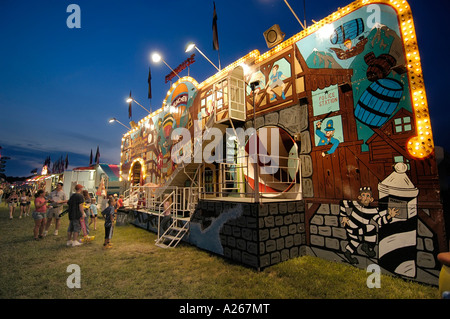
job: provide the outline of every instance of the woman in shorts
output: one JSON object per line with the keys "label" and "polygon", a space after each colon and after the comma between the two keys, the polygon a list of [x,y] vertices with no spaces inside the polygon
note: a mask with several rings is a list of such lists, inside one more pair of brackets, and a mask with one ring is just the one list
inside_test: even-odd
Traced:
{"label": "woman in shorts", "polygon": [[32,214],[32,216],[35,222],[34,233],[34,239],[37,240],[44,237],[43,236],[44,227],[46,224],[47,200],[45,199],[45,195],[44,190],[38,190],[36,194],[35,195],[35,200],[34,202],[35,206],[35,210]]}
{"label": "woman in shorts", "polygon": [[22,216],[26,216],[26,208],[28,200],[29,200],[27,194],[26,196],[26,192],[24,190],[21,192],[20,201],[20,214],[19,218],[22,218]]}
{"label": "woman in shorts", "polygon": [[13,215],[16,207],[19,200],[18,196],[17,195],[15,190],[13,190],[10,195],[7,199],[8,204],[9,208],[9,211],[10,219],[13,219]]}
{"label": "woman in shorts", "polygon": [[26,194],[28,198],[28,199],[26,207],[26,216],[29,216],[30,215],[31,205],[31,198],[33,197],[31,191],[29,190],[28,189]]}

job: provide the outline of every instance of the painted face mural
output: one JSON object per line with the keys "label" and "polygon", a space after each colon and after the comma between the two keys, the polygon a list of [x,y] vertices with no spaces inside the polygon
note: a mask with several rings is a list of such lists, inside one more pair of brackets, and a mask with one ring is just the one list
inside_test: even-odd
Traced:
{"label": "painted face mural", "polygon": [[143,122],[149,123],[136,132],[132,132],[127,136],[123,145],[123,149],[122,154],[126,154],[127,159],[122,159],[122,172],[126,172],[129,170],[128,163],[140,158],[147,168],[147,176],[152,183],[162,182],[171,175],[176,165],[171,160],[171,152],[173,147],[172,134],[175,129],[179,127],[188,128],[191,118],[189,110],[197,93],[196,84],[187,81],[183,81],[176,84],[169,93],[162,108],[151,115],[149,119]]}

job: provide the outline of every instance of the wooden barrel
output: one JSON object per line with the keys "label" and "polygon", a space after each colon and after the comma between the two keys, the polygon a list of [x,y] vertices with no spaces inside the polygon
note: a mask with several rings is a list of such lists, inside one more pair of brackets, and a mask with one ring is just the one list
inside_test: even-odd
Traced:
{"label": "wooden barrel", "polygon": [[364,23],[362,18],[358,18],[347,22],[335,29],[333,33],[330,37],[331,44],[343,44],[347,38],[351,40],[355,38],[363,32],[364,32]]}
{"label": "wooden barrel", "polygon": [[360,121],[370,127],[378,128],[383,126],[396,109],[400,101],[403,94],[403,84],[395,79],[387,78],[377,80],[371,84],[361,96],[355,107],[355,117]]}
{"label": "wooden barrel", "polygon": [[363,58],[368,66],[366,74],[367,75],[367,79],[373,82],[379,79],[386,78],[391,71],[391,68],[396,65],[396,59],[392,56],[388,54],[382,54],[375,58],[374,52],[370,52]]}

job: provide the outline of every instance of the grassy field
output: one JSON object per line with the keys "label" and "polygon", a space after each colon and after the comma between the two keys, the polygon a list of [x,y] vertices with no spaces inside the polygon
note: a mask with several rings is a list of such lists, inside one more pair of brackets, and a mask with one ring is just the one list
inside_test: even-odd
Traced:
{"label": "grassy field", "polygon": [[[365,270],[308,256],[301,257],[287,261],[258,272],[184,243],[173,249],[162,249],[154,245],[156,235],[131,225],[115,227],[112,249],[104,250],[102,245],[104,233],[103,220],[99,219],[95,240],[80,247],[66,247],[67,215],[63,217],[59,236],[53,236],[54,225],[50,227],[49,236],[34,242],[32,233],[34,223],[32,217],[18,218],[18,214],[10,221],[6,206],[2,203],[0,207],[0,299],[208,299],[438,299],[438,288],[387,276],[381,276],[381,288],[369,289],[366,284],[368,274]],[[72,273],[67,271],[67,267],[72,264],[79,265],[81,273],[81,288],[69,288],[66,281]]]}

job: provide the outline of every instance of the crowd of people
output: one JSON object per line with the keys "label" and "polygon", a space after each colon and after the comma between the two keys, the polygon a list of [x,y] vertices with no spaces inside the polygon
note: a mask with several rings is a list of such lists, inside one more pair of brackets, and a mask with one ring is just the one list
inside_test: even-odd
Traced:
{"label": "crowd of people", "polygon": [[4,188],[3,185],[0,189],[0,205],[3,201],[8,207],[9,209],[9,218],[12,219],[17,210],[20,214],[19,217],[20,219],[26,216],[30,216],[31,202],[33,195],[32,190],[28,189],[19,189],[17,190],[13,188]]}
{"label": "crowd of people", "polygon": [[[63,182],[58,182],[55,189],[48,194],[42,188],[35,191],[31,189],[17,189],[4,187],[0,186],[0,205],[3,201],[9,208],[9,217],[11,221],[19,212],[19,219],[30,216],[34,219],[33,238],[37,241],[47,236],[54,219],[54,235],[58,236],[61,223],[61,217],[67,214],[69,219],[69,226],[67,232],[67,246],[74,247],[93,240],[96,237],[91,234],[91,224],[93,227],[93,231],[97,230],[98,213],[99,209],[95,197],[90,195],[83,185],[77,184],[75,187],[75,193],[68,198],[63,189]],[[111,241],[113,233],[114,223],[116,214],[119,207],[123,206],[123,197],[117,198],[116,194],[107,198],[108,206],[100,212],[104,219],[105,234],[103,247],[107,249],[112,247]],[[31,213],[31,203],[34,203],[34,208]]]}

